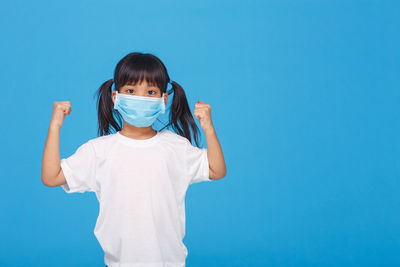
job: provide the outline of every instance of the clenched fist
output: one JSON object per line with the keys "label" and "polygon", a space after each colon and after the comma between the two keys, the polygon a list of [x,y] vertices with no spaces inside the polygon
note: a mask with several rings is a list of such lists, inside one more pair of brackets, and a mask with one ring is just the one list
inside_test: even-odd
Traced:
{"label": "clenched fist", "polygon": [[213,126],[211,118],[211,106],[208,104],[206,104],[200,100],[195,104],[194,115],[195,117],[199,119],[199,121],[200,125],[205,132],[213,129]]}
{"label": "clenched fist", "polygon": [[50,125],[54,127],[61,127],[66,116],[66,114],[71,114],[71,105],[69,101],[60,101],[58,102],[54,102],[53,107],[53,111],[51,120]]}

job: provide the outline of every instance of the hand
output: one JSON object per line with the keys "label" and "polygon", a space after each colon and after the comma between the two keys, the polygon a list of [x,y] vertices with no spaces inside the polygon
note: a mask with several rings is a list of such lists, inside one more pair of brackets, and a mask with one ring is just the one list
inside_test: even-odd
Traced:
{"label": "hand", "polygon": [[51,120],[50,125],[52,127],[61,127],[66,116],[66,114],[71,114],[71,105],[69,101],[61,101],[59,102],[54,102],[53,107],[53,111]]}
{"label": "hand", "polygon": [[206,104],[200,100],[195,104],[194,115],[195,117],[199,119],[200,125],[205,132],[209,130],[213,130],[214,127],[213,126],[211,118],[211,106],[208,104]]}

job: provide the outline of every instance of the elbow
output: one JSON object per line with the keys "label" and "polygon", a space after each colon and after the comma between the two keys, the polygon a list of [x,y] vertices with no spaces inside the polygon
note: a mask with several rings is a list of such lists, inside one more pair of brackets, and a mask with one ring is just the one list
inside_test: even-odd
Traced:
{"label": "elbow", "polygon": [[225,177],[227,173],[226,168],[223,172],[214,174],[213,175],[212,179],[217,180],[219,180]]}
{"label": "elbow", "polygon": [[43,185],[48,186],[49,186],[48,183],[49,180],[42,167],[41,176],[41,180]]}
{"label": "elbow", "polygon": [[49,177],[48,176],[42,175],[41,180],[43,185],[47,186],[48,187],[53,187],[57,186],[54,181],[57,179]]}
{"label": "elbow", "polygon": [[41,179],[42,180],[42,184],[48,187],[52,187],[51,183],[49,181],[51,180],[46,177],[42,176]]}
{"label": "elbow", "polygon": [[225,165],[219,176],[219,179],[224,178],[227,174],[227,169]]}
{"label": "elbow", "polygon": [[227,174],[227,170],[225,169],[220,178],[220,179],[225,177]]}
{"label": "elbow", "polygon": [[56,187],[60,185],[61,178],[60,175],[62,173],[60,168],[57,174],[51,173],[45,172],[47,171],[42,171],[41,178],[43,185],[47,186],[48,187]]}

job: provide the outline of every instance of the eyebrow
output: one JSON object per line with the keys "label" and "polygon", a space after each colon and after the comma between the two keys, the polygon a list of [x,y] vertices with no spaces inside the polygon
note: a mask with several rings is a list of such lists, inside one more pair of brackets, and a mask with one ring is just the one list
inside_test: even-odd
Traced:
{"label": "eyebrow", "polygon": [[[148,88],[152,88],[159,89],[157,86],[148,86]],[[135,87],[135,85],[125,85],[125,87],[131,87]],[[127,89],[129,88],[125,88]]]}

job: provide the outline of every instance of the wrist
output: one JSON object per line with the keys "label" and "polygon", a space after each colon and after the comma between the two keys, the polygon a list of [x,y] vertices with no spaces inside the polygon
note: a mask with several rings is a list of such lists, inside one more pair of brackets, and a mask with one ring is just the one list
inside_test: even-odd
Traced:
{"label": "wrist", "polygon": [[211,135],[215,134],[215,128],[214,127],[210,127],[202,130],[204,131],[205,135]]}
{"label": "wrist", "polygon": [[50,124],[49,129],[51,131],[60,131],[61,127],[61,125],[54,124]]}

